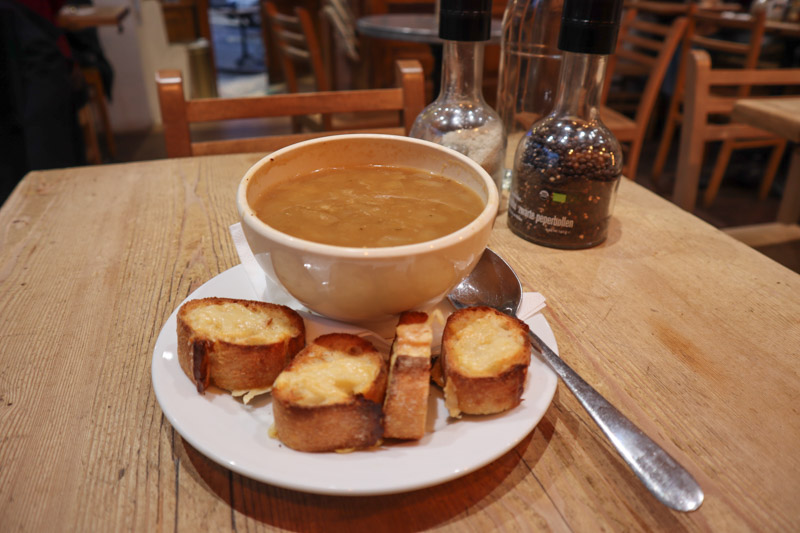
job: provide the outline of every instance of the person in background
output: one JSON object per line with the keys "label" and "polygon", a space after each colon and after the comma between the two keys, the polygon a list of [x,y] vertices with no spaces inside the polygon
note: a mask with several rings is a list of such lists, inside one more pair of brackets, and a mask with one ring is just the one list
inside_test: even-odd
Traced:
{"label": "person in background", "polygon": [[30,170],[70,167],[85,164],[85,151],[81,129],[78,120],[78,111],[87,100],[88,95],[81,75],[63,31],[56,26],[56,19],[63,0],[0,0],[0,203],[4,201],[22,177]]}
{"label": "person in background", "polygon": [[[73,58],[81,68],[89,67],[97,70],[102,80],[106,99],[110,102],[112,98],[112,90],[114,79],[114,71],[112,66],[105,55],[96,26],[83,29],[66,31],[65,35]],[[68,5],[77,7],[94,5],[92,0],[68,0]]]}

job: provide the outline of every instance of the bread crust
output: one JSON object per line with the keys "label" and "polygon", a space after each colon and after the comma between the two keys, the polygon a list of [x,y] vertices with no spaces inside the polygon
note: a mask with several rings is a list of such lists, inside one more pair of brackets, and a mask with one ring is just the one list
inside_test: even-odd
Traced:
{"label": "bread crust", "polygon": [[[269,388],[279,374],[291,360],[305,345],[305,329],[302,317],[293,310],[285,306],[257,301],[214,297],[187,301],[180,309],[177,316],[178,357],[179,363],[184,372],[195,385],[199,393],[203,393],[212,384],[229,391],[238,391]],[[288,319],[296,335],[287,335],[280,341],[267,344],[242,344],[214,338],[194,328],[188,321],[189,312],[201,306],[217,306],[227,303],[236,304],[268,316],[280,314]]]}
{"label": "bread crust", "polygon": [[[520,402],[530,361],[531,345],[528,336],[528,326],[518,319],[488,307],[473,307],[457,311],[449,316],[444,329],[442,341],[442,353],[440,358],[444,383],[445,403],[451,416],[458,417],[462,414],[486,415],[502,412],[517,406]],[[463,358],[464,354],[460,352],[456,336],[471,323],[483,317],[492,317],[488,330],[484,332],[487,338],[498,335],[511,335],[512,340],[504,348],[504,353],[497,353],[497,359],[507,361],[490,375],[475,375],[465,370]]]}
{"label": "bread crust", "polygon": [[383,435],[380,405],[361,396],[354,397],[348,403],[314,407],[305,407],[278,400],[273,394],[273,409],[276,435],[281,442],[293,449],[305,452],[321,452],[344,451],[367,448],[377,444]]}
{"label": "bread crust", "polygon": [[388,371],[386,359],[371,343],[357,336],[341,333],[334,333],[318,337],[295,357],[283,372],[290,373],[308,372],[313,377],[315,362],[327,352],[345,352],[346,356],[364,358],[377,367],[377,374],[364,392],[350,395],[343,399],[310,406],[301,404],[299,392],[285,385],[285,380],[278,379],[272,391],[275,434],[281,442],[298,451],[313,452],[341,451],[366,448],[378,444],[383,435],[383,425],[382,404],[385,396]]}
{"label": "bread crust", "polygon": [[[397,331],[392,347],[392,355],[386,397],[384,404],[384,434],[385,438],[408,439],[420,439],[425,435],[426,429],[431,364],[430,343],[431,330],[427,314],[422,312],[404,312],[399,318]],[[427,353],[423,356],[405,354],[397,351],[399,346],[409,343],[416,344],[427,339],[427,347],[418,346]],[[416,324],[420,325],[421,329],[410,333],[402,327]],[[413,338],[416,333],[427,338],[423,339]],[[403,338],[404,334],[410,338]]]}

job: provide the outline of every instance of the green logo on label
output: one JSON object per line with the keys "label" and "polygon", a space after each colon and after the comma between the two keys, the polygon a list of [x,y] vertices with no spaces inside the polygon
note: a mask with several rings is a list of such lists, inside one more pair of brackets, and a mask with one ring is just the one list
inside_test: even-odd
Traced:
{"label": "green logo on label", "polygon": [[552,201],[554,202],[563,203],[565,202],[567,198],[565,194],[561,193],[553,193],[552,196]]}

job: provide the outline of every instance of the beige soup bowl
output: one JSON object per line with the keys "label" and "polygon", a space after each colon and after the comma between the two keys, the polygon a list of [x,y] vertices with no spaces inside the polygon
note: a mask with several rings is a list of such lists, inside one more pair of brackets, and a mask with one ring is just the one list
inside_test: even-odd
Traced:
{"label": "beige soup bowl", "polygon": [[[346,322],[365,323],[385,321],[406,310],[429,308],[442,300],[474,267],[487,244],[498,209],[498,192],[492,179],[479,165],[456,151],[425,141],[405,137],[373,134],[354,134],[324,137],[298,143],[274,152],[251,167],[242,180],[238,190],[237,203],[247,241],[262,268],[269,272],[270,264],[281,283],[299,301],[314,312]],[[271,185],[308,174],[320,168],[341,167],[368,164],[412,167],[441,174],[462,183],[476,192],[484,202],[484,208],[477,218],[453,233],[427,242],[393,247],[371,248],[345,247],[317,243],[297,238],[272,228],[257,217],[251,205]]]}

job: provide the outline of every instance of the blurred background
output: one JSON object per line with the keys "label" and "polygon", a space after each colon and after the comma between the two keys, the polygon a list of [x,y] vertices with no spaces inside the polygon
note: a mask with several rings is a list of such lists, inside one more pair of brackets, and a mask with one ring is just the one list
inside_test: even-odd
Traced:
{"label": "blurred background", "polygon": [[[57,34],[66,34],[73,49],[74,59],[84,72],[93,69],[100,73],[100,89],[89,87],[76,104],[83,105],[101,92],[108,116],[106,124],[96,112],[81,124],[96,126],[95,139],[98,148],[77,164],[128,162],[166,157],[154,76],[158,69],[178,69],[184,73],[186,95],[192,98],[251,96],[286,92],[289,88],[264,13],[263,3],[256,0],[78,0],[0,0],[0,26],[3,30],[4,55],[0,53],[2,80],[9,81],[9,35],[19,24],[13,13],[20,6],[49,14]],[[426,75],[426,99],[435,98],[437,47],[424,43],[373,38],[359,34],[356,25],[361,16],[390,13],[426,14],[435,13],[435,0],[272,0],[279,12],[293,15],[295,7],[304,7],[311,15],[331,89],[387,87],[394,83],[394,60],[409,58],[420,60]],[[719,228],[773,221],[782,190],[788,161],[783,162],[766,200],[758,200],[755,194],[765,166],[766,154],[743,150],[733,154],[729,171],[713,205],[696,209],[695,214]],[[678,145],[674,141],[664,176],[656,187],[647,176],[654,157],[670,87],[665,87],[665,97],[658,103],[642,151],[639,183],[669,197]],[[800,66],[800,38],[783,36],[766,44],[761,58],[765,65]],[[501,46],[495,42],[486,45],[483,86],[484,96],[491,106],[495,102]],[[112,19],[74,30],[62,17],[64,10],[101,9],[116,10]],[[800,246],[761,250],[785,265],[800,271]],[[754,0],[764,9],[781,9],[781,17],[800,16],[800,0]],[[3,187],[0,193],[2,202],[27,169],[1,165]],[[17,152],[13,127],[5,127],[0,138],[0,159],[10,161]],[[299,90],[313,90],[315,81],[312,71],[299,68]],[[291,126],[289,119],[270,121],[269,127],[289,133]],[[501,20],[507,3],[494,0],[493,17]],[[13,99],[3,97],[6,120],[15,110]],[[735,3],[741,11],[750,11],[754,2],[743,0]],[[713,145],[705,161],[713,165]],[[5,84],[0,89],[13,93]]]}

